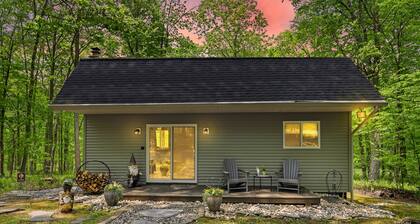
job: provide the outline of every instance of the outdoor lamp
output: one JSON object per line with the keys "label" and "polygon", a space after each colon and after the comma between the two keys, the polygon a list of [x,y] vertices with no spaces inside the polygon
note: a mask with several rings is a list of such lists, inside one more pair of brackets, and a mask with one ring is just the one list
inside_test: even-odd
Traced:
{"label": "outdoor lamp", "polygon": [[141,133],[141,128],[136,128],[134,131],[135,136],[136,135],[140,135]]}
{"label": "outdoor lamp", "polygon": [[358,119],[361,120],[365,119],[366,117],[366,112],[362,110],[358,111],[356,114]]}
{"label": "outdoor lamp", "polygon": [[209,135],[210,133],[210,132],[209,128],[203,128],[203,134],[205,135]]}

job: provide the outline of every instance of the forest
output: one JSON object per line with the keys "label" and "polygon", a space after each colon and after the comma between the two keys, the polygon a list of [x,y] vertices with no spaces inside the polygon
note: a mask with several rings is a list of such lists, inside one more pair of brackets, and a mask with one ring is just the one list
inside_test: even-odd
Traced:
{"label": "forest", "polygon": [[[49,176],[73,173],[83,159],[83,138],[75,139],[75,131],[83,137],[83,116],[66,112],[54,112],[48,107],[80,59],[88,56],[92,47],[100,47],[102,57],[126,57],[149,58],[174,57],[349,57],[385,98],[387,105],[380,108],[369,108],[366,113],[375,113],[364,125],[353,134],[355,179],[369,181],[384,181],[399,189],[405,186],[420,186],[420,13],[420,0],[291,0],[296,14],[290,29],[275,36],[267,34],[267,20],[255,0],[202,0],[197,7],[189,7],[186,0],[1,0],[0,6],[0,188],[2,178],[15,178],[16,172],[25,172],[29,175]],[[353,122],[354,128],[360,123],[354,110]],[[186,33],[196,35],[200,41],[193,41]]]}

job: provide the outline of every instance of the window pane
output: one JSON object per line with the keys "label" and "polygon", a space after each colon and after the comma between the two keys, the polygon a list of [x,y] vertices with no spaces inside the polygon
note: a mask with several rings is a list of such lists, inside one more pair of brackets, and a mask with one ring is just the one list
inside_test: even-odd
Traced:
{"label": "window pane", "polygon": [[195,175],[195,127],[174,127],[173,130],[173,179],[194,179]]}
{"label": "window pane", "polygon": [[152,179],[170,179],[171,170],[171,159],[169,143],[170,141],[170,127],[150,127],[149,146],[149,177]]}
{"label": "window pane", "polygon": [[305,147],[319,147],[318,136],[319,136],[318,129],[318,123],[312,122],[304,122],[302,126],[303,131],[302,132],[302,146]]}
{"label": "window pane", "polygon": [[285,126],[285,139],[284,139],[286,148],[287,147],[299,147],[300,145],[300,123],[286,123]]}

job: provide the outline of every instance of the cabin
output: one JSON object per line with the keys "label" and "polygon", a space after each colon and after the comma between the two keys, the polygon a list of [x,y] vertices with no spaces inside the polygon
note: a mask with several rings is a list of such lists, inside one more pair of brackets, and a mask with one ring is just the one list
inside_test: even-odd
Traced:
{"label": "cabin", "polygon": [[[352,111],[359,111],[366,107],[377,107],[383,105],[385,101],[349,58],[160,58],[154,59],[108,58],[83,58],[66,81],[50,107],[56,111],[67,111],[84,115],[84,161],[99,160],[105,162],[111,169],[112,179],[126,183],[130,159],[132,153],[143,174],[140,181],[142,185],[170,184],[217,185],[223,184],[223,159],[236,159],[239,168],[250,171],[251,178],[255,174],[257,167],[266,169],[272,175],[280,169],[285,158],[299,160],[301,174],[300,185],[313,192],[328,192],[327,174],[334,170],[341,175],[338,192],[351,192],[353,175],[352,120]],[[270,185],[269,181],[264,179],[262,185]]]}

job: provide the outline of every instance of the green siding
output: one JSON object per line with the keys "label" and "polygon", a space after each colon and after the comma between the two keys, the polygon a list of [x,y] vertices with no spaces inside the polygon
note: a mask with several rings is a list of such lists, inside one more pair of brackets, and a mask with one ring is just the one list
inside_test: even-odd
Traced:
{"label": "green siding", "polygon": [[[241,169],[249,170],[253,175],[256,166],[263,166],[273,172],[280,169],[282,159],[291,158],[300,160],[302,175],[301,179],[302,185],[316,192],[327,192],[325,176],[328,171],[335,169],[343,173],[343,182],[342,191],[351,191],[349,184],[351,174],[349,170],[350,165],[349,124],[349,112],[331,112],[329,113],[241,113],[219,114],[195,114],[125,115],[86,115],[86,159],[91,160],[95,159],[105,161],[111,168],[113,178],[120,181],[126,180],[128,165],[131,153],[135,153],[136,160],[144,174],[145,170],[145,156],[146,150],[141,150],[141,146],[146,146],[146,124],[185,123],[191,124],[196,123],[198,127],[198,139],[197,143],[198,151],[198,183],[202,185],[213,184],[222,180],[222,162],[224,158],[236,158]],[[292,120],[319,120],[321,127],[321,149],[282,149],[282,121]],[[138,136],[133,134],[134,128],[142,128],[142,134]],[[205,127],[210,128],[210,135],[203,135],[201,130]],[[93,165],[88,168],[94,169]]]}

